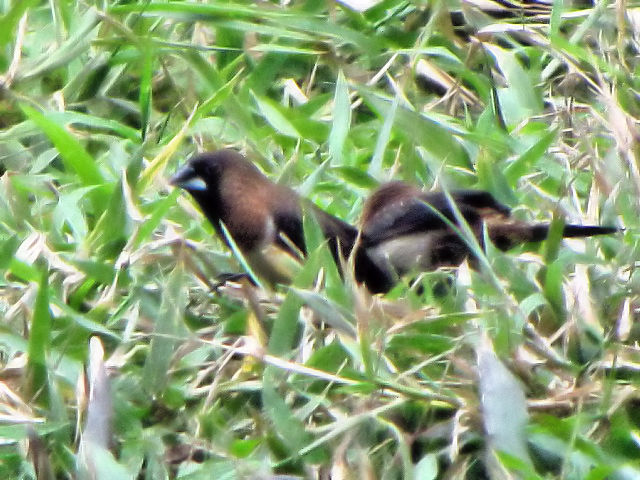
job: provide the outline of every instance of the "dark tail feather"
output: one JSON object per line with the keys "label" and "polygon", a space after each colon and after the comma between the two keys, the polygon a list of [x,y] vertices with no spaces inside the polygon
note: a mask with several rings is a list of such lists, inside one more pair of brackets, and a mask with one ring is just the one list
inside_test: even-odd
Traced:
{"label": "dark tail feather", "polygon": [[586,237],[590,236],[610,234],[615,233],[620,231],[620,229],[616,227],[603,226],[583,225],[565,225],[563,232],[563,237]]}
{"label": "dark tail feather", "polygon": [[[617,227],[568,224],[564,226],[563,235],[564,238],[569,238],[586,237],[598,235],[612,234],[621,230]],[[530,235],[527,241],[542,241],[547,237],[549,229],[549,224],[539,224],[530,226]]]}
{"label": "dark tail feather", "polygon": [[[546,239],[549,231],[549,224],[537,224],[531,225],[522,223],[520,224],[511,224],[495,225],[490,228],[490,236],[493,243],[501,250],[507,250],[525,242],[538,242]],[[616,233],[622,230],[616,227],[585,225],[574,225],[570,224],[564,226],[563,237],[584,237]]]}

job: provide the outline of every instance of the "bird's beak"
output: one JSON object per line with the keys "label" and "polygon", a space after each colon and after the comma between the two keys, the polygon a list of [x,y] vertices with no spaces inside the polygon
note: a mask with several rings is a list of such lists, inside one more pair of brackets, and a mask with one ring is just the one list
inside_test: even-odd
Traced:
{"label": "bird's beak", "polygon": [[204,191],[207,187],[206,183],[195,171],[191,165],[186,165],[181,168],[170,178],[169,183],[174,186],[182,188],[188,191]]}

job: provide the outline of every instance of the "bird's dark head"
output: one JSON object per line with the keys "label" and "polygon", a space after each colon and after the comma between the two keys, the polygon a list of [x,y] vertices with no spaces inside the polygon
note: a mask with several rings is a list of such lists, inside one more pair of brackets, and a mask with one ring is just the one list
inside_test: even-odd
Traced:
{"label": "bird's dark head", "polygon": [[201,153],[195,155],[171,177],[170,184],[185,190],[196,200],[203,212],[214,226],[218,229],[218,223],[221,219],[230,229],[233,222],[246,217],[246,213],[241,211],[244,207],[250,211],[259,210],[264,204],[263,198],[269,195],[269,181],[256,166],[239,153],[233,150],[226,149],[210,152]]}
{"label": "bird's dark head", "polygon": [[171,177],[169,184],[182,188],[195,196],[202,192],[207,192],[212,193],[219,189],[219,186],[228,172],[251,175],[260,174],[256,167],[239,153],[233,150],[227,149],[202,153],[195,155]]}

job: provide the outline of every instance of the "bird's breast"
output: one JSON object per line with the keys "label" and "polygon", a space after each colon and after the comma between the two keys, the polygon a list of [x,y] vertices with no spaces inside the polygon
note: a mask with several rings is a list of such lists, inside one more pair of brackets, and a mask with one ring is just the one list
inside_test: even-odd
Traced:
{"label": "bird's breast", "polygon": [[245,253],[245,257],[251,268],[261,279],[265,280],[273,286],[277,284],[290,284],[301,268],[301,262],[288,251],[276,244],[272,243]]}

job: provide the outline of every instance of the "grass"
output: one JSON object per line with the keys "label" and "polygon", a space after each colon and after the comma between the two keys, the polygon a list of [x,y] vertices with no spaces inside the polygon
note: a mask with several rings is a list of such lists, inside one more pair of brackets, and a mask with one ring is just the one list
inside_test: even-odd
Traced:
{"label": "grass", "polygon": [[[0,477],[5,478],[422,478],[631,479],[640,476],[637,327],[640,175],[638,54],[640,3],[599,1],[595,6],[557,2],[537,15],[495,19],[465,2],[380,2],[364,12],[331,2],[6,1],[0,1],[0,253],[0,353]],[[168,186],[168,176],[196,150],[230,147],[243,151],[273,179],[292,186],[334,215],[356,223],[364,199],[378,183],[394,178],[430,187],[488,189],[519,218],[624,225],[624,234],[562,243],[558,238],[506,254],[490,248],[479,273],[465,268],[422,275],[422,291],[403,283],[383,299],[371,297],[338,273],[312,224],[306,227],[311,254],[292,286],[273,292],[229,286],[217,293],[209,289],[217,274],[238,270],[238,264],[188,197]],[[467,36],[451,23],[463,10]]]}

